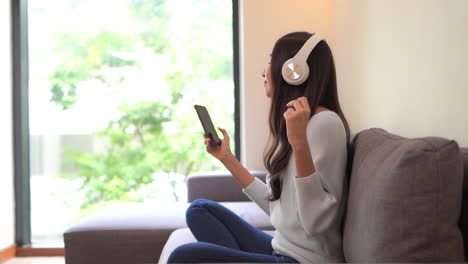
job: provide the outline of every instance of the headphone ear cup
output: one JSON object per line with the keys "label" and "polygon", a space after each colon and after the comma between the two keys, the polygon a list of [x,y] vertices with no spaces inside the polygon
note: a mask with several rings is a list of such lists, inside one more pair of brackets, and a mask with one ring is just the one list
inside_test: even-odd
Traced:
{"label": "headphone ear cup", "polygon": [[300,79],[300,83],[296,84],[298,85],[302,84],[307,81],[309,74],[309,67],[307,63],[306,62],[304,66],[303,64],[304,69],[303,74]]}
{"label": "headphone ear cup", "polygon": [[293,59],[295,58],[291,58],[284,63],[282,67],[282,76],[284,80],[288,83],[292,85],[299,85],[303,83],[307,80],[309,73],[309,68],[307,63],[303,64],[299,64]]}
{"label": "headphone ear cup", "polygon": [[293,59],[291,59],[293,58],[289,59],[283,64],[282,69],[282,76],[284,80],[288,83],[290,83],[288,75],[290,73],[290,69],[288,69],[288,65],[292,64],[293,63]]}

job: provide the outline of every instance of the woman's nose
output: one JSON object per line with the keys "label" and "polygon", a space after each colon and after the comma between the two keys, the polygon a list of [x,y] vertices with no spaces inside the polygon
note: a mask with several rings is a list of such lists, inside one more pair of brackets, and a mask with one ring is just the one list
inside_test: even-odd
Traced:
{"label": "woman's nose", "polygon": [[265,71],[267,70],[264,70],[261,74],[262,77],[265,78]]}

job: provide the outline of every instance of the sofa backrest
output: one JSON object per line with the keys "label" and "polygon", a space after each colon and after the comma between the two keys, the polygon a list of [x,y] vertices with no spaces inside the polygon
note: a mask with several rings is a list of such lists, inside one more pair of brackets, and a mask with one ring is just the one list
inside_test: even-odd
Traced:
{"label": "sofa backrest", "polygon": [[[219,202],[234,201],[250,201],[250,199],[242,192],[241,187],[231,175],[228,171],[216,171],[214,172],[199,172],[190,174],[187,179],[188,196],[187,198],[189,203],[201,198],[207,199]],[[256,177],[265,182],[267,171],[249,171]]]}

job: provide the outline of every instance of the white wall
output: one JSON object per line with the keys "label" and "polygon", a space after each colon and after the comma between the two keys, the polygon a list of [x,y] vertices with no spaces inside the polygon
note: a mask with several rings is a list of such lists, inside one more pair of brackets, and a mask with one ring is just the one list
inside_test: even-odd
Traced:
{"label": "white wall", "polygon": [[240,47],[241,51],[241,136],[242,162],[248,169],[264,169],[263,162],[263,150],[269,134],[267,118],[270,100],[265,96],[261,74],[268,62],[270,53],[276,40],[283,35],[292,31],[304,30],[319,33],[333,42],[333,24],[329,18],[332,14],[334,1],[288,0],[240,0],[240,18],[241,24],[240,33],[241,43]]}
{"label": "white wall", "polygon": [[275,0],[243,0],[241,4],[241,142],[243,162],[249,169],[263,169],[262,154],[268,133],[267,121],[269,101],[264,95],[260,73],[265,65],[272,47],[277,38],[290,31],[305,30],[319,33],[327,38],[335,57],[340,100],[353,132],[372,127],[380,127],[405,137],[438,136],[456,139],[460,145],[468,147],[468,49],[468,0],[378,0],[295,0],[291,1]]}
{"label": "white wall", "polygon": [[14,226],[13,171],[12,133],[12,104],[11,73],[11,54],[10,5],[10,1],[0,1],[0,88],[0,165],[1,169],[0,178],[0,249],[10,246],[14,243]]}
{"label": "white wall", "polygon": [[397,134],[408,137],[439,136],[456,139],[462,147],[468,145],[468,1],[464,0],[409,0],[336,0],[336,26],[334,51],[336,55],[339,88],[342,102],[353,132],[370,127],[380,127]]}

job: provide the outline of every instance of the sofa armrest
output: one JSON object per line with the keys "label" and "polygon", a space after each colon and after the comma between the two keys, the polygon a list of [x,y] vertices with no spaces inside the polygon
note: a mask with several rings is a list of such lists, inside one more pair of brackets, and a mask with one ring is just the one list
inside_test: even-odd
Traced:
{"label": "sofa armrest", "polygon": [[[218,202],[233,201],[249,201],[249,199],[242,191],[241,187],[229,172],[199,172],[190,174],[187,178],[188,202],[191,202],[197,199],[202,198]],[[266,171],[251,171],[252,175],[260,179],[265,182],[265,178],[267,173]]]}

